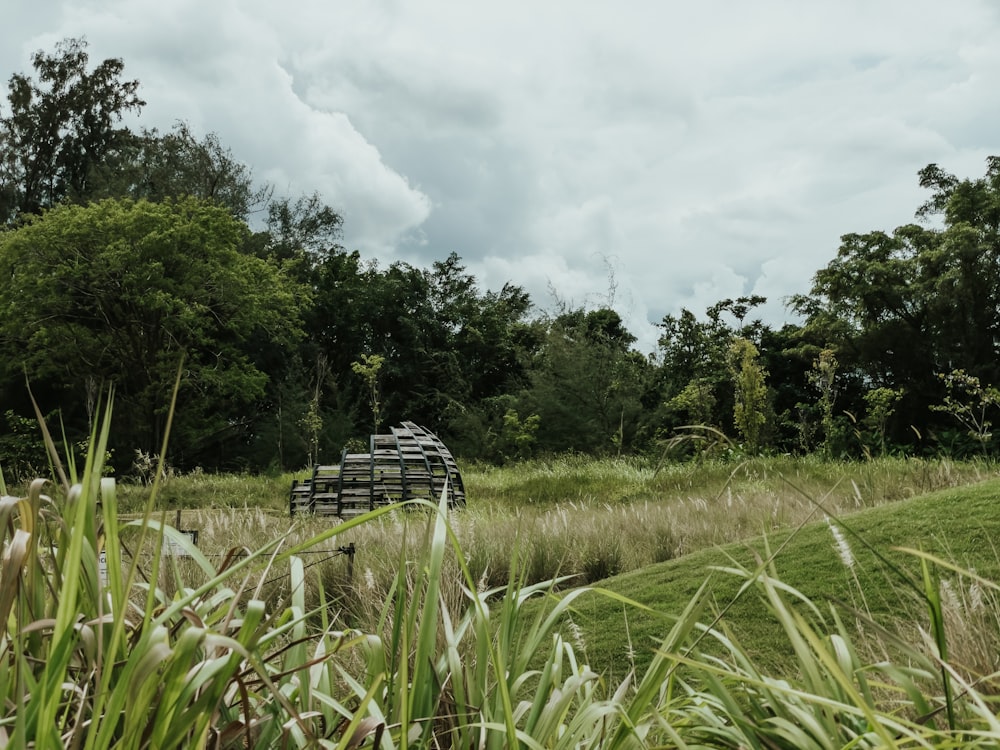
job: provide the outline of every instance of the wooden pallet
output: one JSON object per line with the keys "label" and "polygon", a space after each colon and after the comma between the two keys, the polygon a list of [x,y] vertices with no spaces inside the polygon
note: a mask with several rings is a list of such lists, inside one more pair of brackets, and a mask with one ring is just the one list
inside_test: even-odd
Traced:
{"label": "wooden pallet", "polygon": [[387,434],[371,435],[369,453],[342,453],[339,464],[315,466],[310,478],[293,481],[289,501],[290,515],[308,513],[346,518],[356,516],[382,506],[417,499],[435,502],[446,492],[449,507],[463,506],[466,500],[464,486],[457,464],[448,449],[433,433],[411,422],[403,422]]}

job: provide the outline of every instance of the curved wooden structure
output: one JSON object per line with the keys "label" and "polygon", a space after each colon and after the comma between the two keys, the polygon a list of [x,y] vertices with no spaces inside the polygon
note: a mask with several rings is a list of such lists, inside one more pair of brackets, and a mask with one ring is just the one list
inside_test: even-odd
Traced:
{"label": "curved wooden structure", "polygon": [[400,427],[391,428],[391,434],[371,435],[369,453],[350,454],[345,450],[338,465],[316,465],[310,478],[293,482],[290,494],[290,514],[308,513],[346,517],[358,515],[381,506],[418,498],[437,502],[446,487],[449,506],[465,506],[464,486],[456,463],[449,450],[434,434],[412,422],[403,422]]}

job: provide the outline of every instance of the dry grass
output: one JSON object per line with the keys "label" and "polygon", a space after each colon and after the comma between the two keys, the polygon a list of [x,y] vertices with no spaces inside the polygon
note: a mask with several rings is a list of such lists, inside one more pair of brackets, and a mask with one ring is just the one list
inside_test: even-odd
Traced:
{"label": "dry grass", "polygon": [[[713,462],[656,465],[634,459],[602,460],[569,457],[502,468],[475,466],[463,470],[469,498],[467,507],[451,514],[450,524],[481,590],[506,585],[514,562],[527,585],[569,575],[571,584],[584,584],[704,549],[796,526],[816,513],[808,497],[822,498],[826,508],[837,514],[893,502],[936,489],[966,484],[997,475],[996,467],[980,463],[956,463],[948,460],[884,459],[861,464],[823,461],[811,458],[764,458],[736,464]],[[170,478],[164,487],[165,521],[180,528],[199,530],[199,548],[208,556],[224,557],[231,548],[255,549],[281,536],[286,547],[323,533],[338,521],[328,518],[288,518],[283,506],[290,478],[218,477],[201,475]],[[307,555],[308,575],[339,600],[346,624],[369,628],[403,559],[422,534],[424,512],[399,509],[334,539]],[[450,601],[461,600],[459,572],[446,564],[445,586]],[[339,548],[354,543],[353,576]],[[283,596],[285,589],[280,577],[267,588],[273,596]],[[144,488],[130,488],[122,494],[140,503]]]}

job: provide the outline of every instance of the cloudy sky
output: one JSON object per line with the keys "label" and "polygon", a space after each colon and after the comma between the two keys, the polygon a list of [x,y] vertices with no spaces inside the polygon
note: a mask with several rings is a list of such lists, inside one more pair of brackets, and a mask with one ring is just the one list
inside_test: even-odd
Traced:
{"label": "cloudy sky", "polygon": [[991,0],[688,0],[511,0],[501,3],[430,0],[12,0],[0,12],[0,75],[30,70],[30,54],[69,36],[86,36],[93,61],[121,56],[147,102],[139,123],[163,129],[183,119],[199,134],[214,132],[260,177],[290,196],[317,191],[346,217],[344,244],[384,263],[401,260],[424,267],[454,250],[487,289],[511,281],[527,288],[540,308],[552,309],[551,288],[569,305],[599,306],[612,300],[648,352],[656,341],[654,322],[685,307],[700,314],[719,299],[753,293],[770,298],[764,318],[775,325],[791,319],[782,306],[786,295],[808,291],[811,276],[836,255],[840,235],[907,224],[923,197],[915,173],[931,161],[961,176],[982,176],[987,155],[1000,154],[1000,4]]}

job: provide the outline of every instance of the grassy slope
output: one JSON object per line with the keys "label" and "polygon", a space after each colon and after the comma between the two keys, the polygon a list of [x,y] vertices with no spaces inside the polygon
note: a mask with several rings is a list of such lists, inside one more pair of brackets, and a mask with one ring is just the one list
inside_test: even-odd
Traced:
{"label": "grassy slope", "polygon": [[[649,606],[655,613],[638,611],[606,597],[591,595],[577,600],[576,617],[593,667],[619,678],[630,668],[629,643],[633,647],[636,666],[643,669],[660,638],[668,631],[670,613],[679,613],[708,576],[717,607],[727,607],[736,596],[741,580],[733,574],[712,570],[717,567],[731,567],[733,560],[750,567],[769,550],[779,550],[774,562],[779,578],[819,603],[832,602],[870,612],[879,624],[926,623],[927,616],[912,589],[858,540],[846,535],[856,562],[852,569],[846,568],[827,522],[820,520],[793,532],[779,532],[769,537],[694,553],[607,580],[601,586]],[[994,545],[1000,536],[1000,480],[991,480],[968,487],[937,492],[846,516],[842,521],[871,546],[916,579],[921,575],[918,560],[893,548],[916,547],[955,562],[990,580],[1000,581],[1000,558]],[[788,646],[764,613],[752,590],[729,607],[725,619],[748,652],[779,669]]]}

